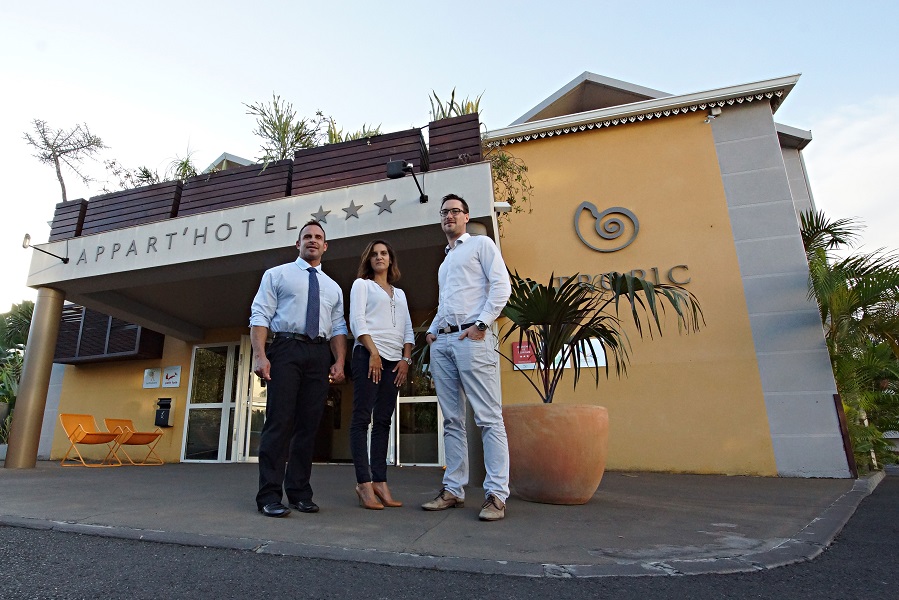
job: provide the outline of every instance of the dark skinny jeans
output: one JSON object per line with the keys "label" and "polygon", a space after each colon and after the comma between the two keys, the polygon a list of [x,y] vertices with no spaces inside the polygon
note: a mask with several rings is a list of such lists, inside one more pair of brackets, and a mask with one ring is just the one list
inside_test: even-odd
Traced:
{"label": "dark skinny jeans", "polygon": [[[395,410],[397,395],[397,388],[394,382],[396,374],[393,370],[398,362],[382,359],[382,370],[380,382],[376,384],[368,376],[370,352],[362,345],[354,347],[351,365],[354,391],[352,419],[350,430],[350,446],[358,483],[374,482],[385,482],[387,478],[386,458],[388,449],[391,418]],[[368,427],[372,423],[370,451],[367,447]]]}

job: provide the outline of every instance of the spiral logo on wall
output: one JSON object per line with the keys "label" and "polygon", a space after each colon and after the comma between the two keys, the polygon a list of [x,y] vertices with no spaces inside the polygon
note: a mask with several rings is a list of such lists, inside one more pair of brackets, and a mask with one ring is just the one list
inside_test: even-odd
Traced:
{"label": "spiral logo on wall", "polygon": [[[594,204],[586,201],[580,204],[574,213],[574,225],[578,236],[585,245],[596,251],[606,253],[618,251],[630,245],[636,239],[639,229],[639,221],[633,212],[623,207],[611,207],[601,212]],[[598,247],[587,240],[581,232],[581,218],[583,210],[588,210],[595,220],[594,229],[601,238],[616,245],[608,247]]]}

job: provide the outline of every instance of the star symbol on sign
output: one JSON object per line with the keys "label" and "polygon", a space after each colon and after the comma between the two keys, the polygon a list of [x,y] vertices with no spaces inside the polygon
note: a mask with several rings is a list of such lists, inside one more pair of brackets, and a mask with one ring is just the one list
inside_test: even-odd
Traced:
{"label": "star symbol on sign", "polygon": [[385,211],[392,213],[391,205],[397,201],[395,200],[389,200],[385,194],[383,200],[374,204],[379,208],[378,216]]}
{"label": "star symbol on sign", "polygon": [[331,211],[327,211],[323,210],[323,206],[320,205],[319,210],[311,215],[314,219],[322,223],[326,223],[326,217]]}
{"label": "star symbol on sign", "polygon": [[351,216],[359,219],[358,213],[359,209],[364,205],[355,206],[353,199],[348,208],[342,208],[343,211],[346,212],[346,216],[345,220],[348,220]]}

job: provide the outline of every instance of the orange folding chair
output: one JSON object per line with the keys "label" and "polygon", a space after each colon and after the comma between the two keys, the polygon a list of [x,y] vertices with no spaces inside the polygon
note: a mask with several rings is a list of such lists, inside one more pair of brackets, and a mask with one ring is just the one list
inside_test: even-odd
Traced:
{"label": "orange folding chair", "polygon": [[[67,414],[61,413],[59,416],[61,424],[68,438],[70,445],[60,464],[65,467],[78,465],[66,461],[77,461],[86,467],[115,467],[123,465],[116,452],[118,446],[116,433],[102,432],[98,430],[95,419],[92,415],[74,414]],[[77,447],[82,444],[87,445],[95,445],[106,444],[108,448],[106,456],[98,463],[87,463]],[[75,455],[71,456],[73,450]]]}
{"label": "orange folding chair", "polygon": [[[131,419],[123,419],[105,418],[105,424],[108,430],[117,436],[118,449],[125,455],[127,460],[131,465],[140,466],[157,466],[165,463],[155,451],[155,447],[163,434],[163,430],[158,427],[153,432],[145,432],[137,431]],[[149,451],[142,461],[135,462],[126,451],[125,446],[147,446]]]}

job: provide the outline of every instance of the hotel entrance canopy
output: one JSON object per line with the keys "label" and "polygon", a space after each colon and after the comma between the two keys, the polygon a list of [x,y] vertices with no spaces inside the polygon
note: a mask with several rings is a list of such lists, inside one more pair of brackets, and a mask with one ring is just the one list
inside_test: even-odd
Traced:
{"label": "hotel entrance canopy", "polygon": [[437,270],[444,255],[445,238],[439,226],[439,198],[448,193],[457,193],[468,200],[472,220],[484,224],[488,235],[495,236],[496,224],[489,162],[478,163],[419,174],[431,201],[422,204],[415,183],[409,178],[378,181],[168,219],[42,244],[39,248],[70,259],[67,264],[51,256],[35,252],[26,284],[34,288],[47,287],[64,292],[66,300],[186,341],[200,341],[208,330],[246,324],[253,295],[265,269],[297,259],[296,241],[303,224],[314,217],[322,221],[328,240],[328,249],[323,258],[323,268],[348,294],[364,246],[374,238],[387,238],[398,252],[403,273],[402,285],[411,307],[429,311],[437,305]]}

